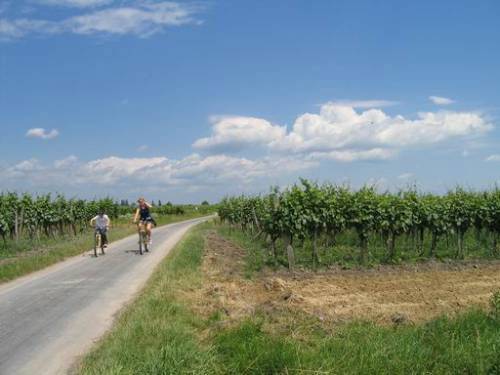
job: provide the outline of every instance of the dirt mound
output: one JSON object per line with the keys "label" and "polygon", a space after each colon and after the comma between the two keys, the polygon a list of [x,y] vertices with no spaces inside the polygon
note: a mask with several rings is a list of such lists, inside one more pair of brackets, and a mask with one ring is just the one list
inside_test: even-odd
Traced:
{"label": "dirt mound", "polygon": [[452,314],[467,307],[474,305],[486,307],[493,291],[500,289],[500,263],[463,264],[455,265],[428,264],[421,266],[383,267],[379,270],[359,271],[349,271],[333,270],[318,272],[298,272],[291,275],[285,271],[277,273],[264,271],[252,280],[243,279],[244,250],[211,231],[206,239],[205,255],[202,270],[204,279],[202,290],[191,296],[198,312],[207,315],[217,312],[223,313],[229,320],[238,319],[257,310],[265,311],[283,308],[294,309],[315,316],[321,320],[340,322],[356,319],[369,320],[384,324],[399,324],[425,321],[442,314]]}

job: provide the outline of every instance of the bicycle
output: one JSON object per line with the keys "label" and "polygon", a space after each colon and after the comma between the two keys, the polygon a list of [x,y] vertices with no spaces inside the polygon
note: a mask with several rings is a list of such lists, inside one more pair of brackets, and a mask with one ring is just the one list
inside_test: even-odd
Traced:
{"label": "bicycle", "polygon": [[102,230],[104,229],[97,228],[95,229],[94,240],[94,256],[96,257],[98,256],[97,251],[100,247],[101,253],[101,255],[105,255],[105,250],[104,252],[105,244],[103,240]]}
{"label": "bicycle", "polygon": [[144,222],[140,222],[138,226],[139,242],[139,252],[141,256],[145,252],[149,252],[149,248],[148,247],[149,241],[146,229],[146,227],[144,224]]}

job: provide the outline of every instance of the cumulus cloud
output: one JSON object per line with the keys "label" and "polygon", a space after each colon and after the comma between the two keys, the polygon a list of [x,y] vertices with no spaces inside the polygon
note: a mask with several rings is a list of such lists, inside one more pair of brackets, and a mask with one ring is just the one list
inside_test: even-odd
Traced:
{"label": "cumulus cloud", "polygon": [[262,145],[266,146],[283,138],[286,133],[286,128],[275,125],[266,120],[252,117],[212,117],[212,134],[210,137],[198,139],[193,145],[194,149],[218,151],[225,150],[238,150],[251,145]]}
{"label": "cumulus cloud", "polygon": [[2,177],[6,180],[19,178],[21,179],[27,176],[31,175],[38,174],[43,168],[39,161],[34,158],[25,160],[4,169],[5,170],[0,170]]}
{"label": "cumulus cloud", "polygon": [[139,175],[145,176],[147,172],[157,168],[167,163],[168,159],[164,157],[148,158],[121,158],[112,156],[107,158],[99,159],[85,163],[79,170],[79,181],[84,183],[92,181],[92,182],[100,184],[113,184],[122,179]]}
{"label": "cumulus cloud", "polygon": [[175,181],[192,181],[201,184],[236,182],[244,183],[248,183],[258,178],[268,176],[272,174],[277,175],[285,175],[289,173],[310,168],[317,165],[315,162],[292,158],[285,157],[275,158],[264,158],[255,160],[225,155],[213,155],[204,157],[194,154],[189,157],[173,164],[170,177]]}
{"label": "cumulus cloud", "polygon": [[[198,5],[189,3],[163,2],[154,3],[148,2],[140,2],[126,6],[103,8],[56,21],[26,18],[16,19],[0,19],[0,39],[9,40],[17,39],[31,34],[48,35],[67,33],[72,33],[82,35],[133,35],[141,37],[147,37],[162,32],[168,27],[179,26],[189,24],[197,24],[201,22],[195,18],[195,14],[199,13],[202,8]],[[81,0],[81,4],[87,3]]]}
{"label": "cumulus cloud", "polygon": [[[391,159],[407,148],[418,148],[454,140],[476,141],[479,136],[491,130],[493,126],[480,114],[471,112],[459,112],[443,111],[421,113],[414,119],[389,115],[380,109],[359,109],[336,102],[330,102],[321,106],[317,113],[305,113],[298,116],[289,129],[261,118],[237,116],[221,116],[211,118],[212,128],[211,134],[194,142],[193,147],[199,151],[181,159],[171,159],[162,156],[149,158],[128,158],[113,156],[83,162],[73,155],[44,165],[34,158],[9,166],[0,167],[0,181],[5,186],[31,186],[37,189],[44,186],[52,190],[68,186],[78,188],[90,186],[129,192],[131,187],[164,189],[171,187],[183,192],[200,191],[214,187],[214,191],[237,187],[241,190],[262,182],[317,167],[325,160],[333,160],[338,162],[373,161]],[[27,136],[48,139],[57,135],[56,130],[49,131],[42,128],[28,130]],[[413,177],[411,173],[404,173],[396,179],[404,182]],[[500,161],[500,154],[489,155],[486,161]],[[233,151],[247,150],[248,152],[235,155]]]}
{"label": "cumulus cloud", "polygon": [[66,169],[76,165],[78,161],[78,159],[76,156],[72,155],[69,156],[63,159],[57,160],[54,163],[54,167],[57,169]]}
{"label": "cumulus cloud", "polygon": [[38,170],[40,169],[40,164],[38,160],[36,159],[28,159],[30,160],[26,160],[14,165],[11,169],[12,171],[17,172],[28,172]]}
{"label": "cumulus cloud", "polygon": [[454,103],[455,101],[449,98],[436,96],[429,96],[429,100],[435,104],[438,105],[448,105]]}
{"label": "cumulus cloud", "polygon": [[488,123],[478,114],[466,112],[431,112],[419,113],[416,119],[407,119],[400,115],[392,117],[386,114],[381,109],[371,109],[358,113],[355,108],[329,103],[322,106],[319,114],[306,113],[297,118],[292,130],[282,142],[277,143],[278,148],[293,151],[324,151],[330,149],[352,148],[357,149],[370,149],[374,147],[384,147],[399,148],[410,146],[432,144],[456,137],[460,137],[487,132],[492,129],[492,125]]}
{"label": "cumulus cloud", "polygon": [[343,162],[349,162],[365,160],[386,160],[391,158],[396,155],[396,151],[394,150],[379,148],[375,148],[367,150],[343,150],[324,152],[314,152],[309,155],[307,159],[328,159]]}
{"label": "cumulus cloud", "polygon": [[59,133],[57,129],[47,130],[43,128],[32,128],[27,131],[26,136],[32,138],[38,138],[46,140],[56,138],[59,134]]}
{"label": "cumulus cloud", "polygon": [[199,139],[192,145],[197,149],[229,152],[251,146],[263,146],[273,153],[290,153],[312,159],[322,158],[343,161],[368,160],[383,160],[393,157],[404,148],[426,146],[449,140],[477,136],[489,131],[494,127],[478,113],[444,111],[419,113],[416,119],[409,119],[400,115],[392,116],[388,115],[380,109],[357,110],[352,106],[335,102],[330,102],[321,106],[319,113],[305,113],[297,117],[292,127],[289,131],[284,127],[271,123],[265,119],[248,117],[225,117],[213,122],[212,133],[210,137]]}
{"label": "cumulus cloud", "polygon": [[131,186],[139,184],[166,188],[174,186],[186,189],[196,186],[226,186],[230,184],[247,184],[259,178],[271,175],[283,175],[316,166],[317,162],[287,157],[273,158],[263,158],[254,160],[226,155],[217,155],[203,156],[196,154],[192,154],[180,160],[174,160],[164,157],[142,158],[124,158],[113,156],[84,162],[73,156],[58,160],[51,164],[43,164],[35,159],[26,160],[9,167],[0,168],[0,181],[22,181],[25,186],[31,184],[36,187],[53,186],[55,182],[61,186],[100,186],[115,187],[121,185]]}

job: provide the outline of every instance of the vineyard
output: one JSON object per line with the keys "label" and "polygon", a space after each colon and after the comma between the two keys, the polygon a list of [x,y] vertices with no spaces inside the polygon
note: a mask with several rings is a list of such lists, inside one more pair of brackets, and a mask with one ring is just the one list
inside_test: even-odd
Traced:
{"label": "vineyard", "polygon": [[268,259],[272,261],[284,259],[292,269],[297,259],[297,248],[308,251],[308,256],[313,266],[320,264],[320,249],[328,256],[329,249],[349,247],[351,253],[343,254],[344,258],[357,259],[363,265],[377,256],[385,262],[393,262],[410,253],[414,258],[447,257],[463,259],[472,255],[487,257],[497,257],[500,228],[500,190],[473,192],[458,188],[443,195],[422,194],[415,190],[401,191],[397,193],[378,193],[374,187],[364,187],[354,192],[347,187],[329,184],[321,185],[302,179],[300,183],[284,190],[274,188],[269,195],[261,196],[244,196],[225,198],[219,206],[219,216],[222,222],[241,229],[249,235],[265,240],[269,247]]}
{"label": "vineyard", "polygon": [[53,198],[49,195],[45,195],[34,197],[28,194],[18,195],[14,193],[0,194],[0,235],[5,243],[8,239],[17,240],[26,236],[32,239],[40,240],[41,237],[53,237],[70,234],[75,235],[87,228],[92,217],[96,215],[99,209],[103,209],[111,218],[116,218],[123,212],[123,208],[109,199],[86,201],[79,199],[67,199],[61,194]]}
{"label": "vineyard", "polygon": [[[100,210],[104,211],[112,220],[121,217],[126,217],[131,220],[135,207],[123,201],[118,203],[109,198],[97,200],[68,199],[61,195],[57,195],[53,198],[50,194],[37,196],[33,196],[29,194],[19,195],[15,193],[0,194],[0,236],[5,244],[9,241],[17,241],[22,238],[28,238],[32,240],[39,240],[45,238],[53,238],[64,235],[71,235],[75,236],[88,228],[90,219],[96,215]],[[201,213],[210,211],[210,206],[204,205],[199,207],[191,205],[174,205],[170,203],[162,205],[160,201],[152,210],[159,215],[182,215],[197,209]]]}

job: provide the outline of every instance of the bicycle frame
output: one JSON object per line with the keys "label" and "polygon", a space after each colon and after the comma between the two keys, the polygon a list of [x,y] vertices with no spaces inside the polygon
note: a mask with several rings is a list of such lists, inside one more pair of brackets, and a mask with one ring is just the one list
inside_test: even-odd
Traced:
{"label": "bicycle frame", "polygon": [[94,256],[96,257],[98,256],[97,251],[98,248],[102,249],[101,250],[101,254],[104,255],[105,253],[104,248],[104,244],[102,238],[102,234],[100,230],[96,228],[95,230],[94,237]]}
{"label": "bicycle frame", "polygon": [[138,226],[139,242],[139,251],[140,255],[143,255],[143,250],[147,252],[149,251],[148,246],[148,237],[146,229],[146,226],[144,222],[139,222]]}

